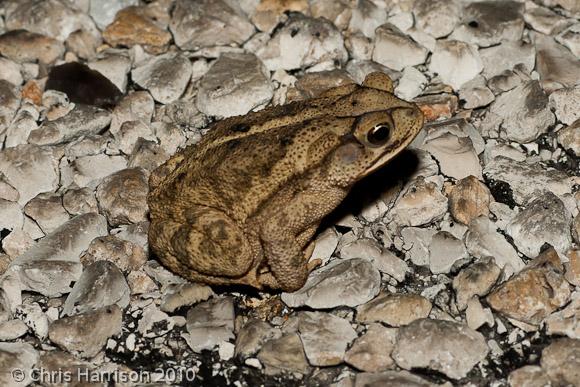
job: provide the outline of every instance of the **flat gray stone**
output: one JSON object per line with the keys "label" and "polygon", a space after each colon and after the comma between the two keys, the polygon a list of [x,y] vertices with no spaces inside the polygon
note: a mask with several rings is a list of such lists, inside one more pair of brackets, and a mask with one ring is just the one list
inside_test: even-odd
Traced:
{"label": "flat gray stone", "polygon": [[111,122],[111,114],[107,111],[93,106],[85,105],[78,105],[66,115],[53,121],[46,122],[37,129],[32,131],[28,137],[28,142],[32,144],[41,145],[48,145],[61,144],[89,134],[97,134],[107,127]]}
{"label": "flat gray stone", "polygon": [[169,333],[173,328],[175,324],[174,320],[167,314],[159,309],[155,303],[151,303],[144,308],[142,315],[137,327],[137,331],[145,337],[148,338],[162,337]]}
{"label": "flat gray stone", "polygon": [[96,355],[105,345],[109,338],[120,333],[122,328],[122,311],[118,306],[112,305],[97,310],[59,319],[53,322],[49,328],[49,339],[61,348],[75,355],[85,358],[90,358]]}
{"label": "flat gray stone", "polygon": [[407,371],[390,371],[376,372],[364,372],[356,375],[354,387],[385,386],[418,387],[434,387],[435,385],[422,378]]}
{"label": "flat gray stone", "polygon": [[9,230],[9,231],[18,230],[22,229],[24,222],[24,217],[23,212],[21,207],[18,203],[4,199],[0,199],[0,229]]}
{"label": "flat gray stone", "polygon": [[397,85],[395,89],[395,95],[405,100],[410,100],[420,95],[423,90],[428,83],[427,78],[418,70],[414,67],[407,67],[402,71],[402,76]]}
{"label": "flat gray stone", "polygon": [[5,148],[14,147],[28,142],[28,138],[31,133],[39,129],[38,122],[40,119],[40,115],[36,107],[26,101],[20,108],[14,117],[12,122],[7,128],[5,135]]}
{"label": "flat gray stone", "polygon": [[529,7],[524,14],[525,21],[530,25],[532,29],[547,35],[555,35],[570,25],[573,22],[569,19],[556,13],[548,8],[538,6],[536,7]]}
{"label": "flat gray stone", "polygon": [[504,41],[497,45],[479,50],[480,55],[484,66],[482,75],[488,79],[501,74],[507,70],[512,70],[517,64],[523,64],[523,68],[529,73],[534,69],[536,53],[534,44],[519,41]]}
{"label": "flat gray stone", "polygon": [[406,258],[410,259],[413,264],[420,266],[428,266],[429,262],[429,252],[428,248],[431,242],[433,235],[438,231],[431,228],[405,227],[401,231],[402,244],[398,247],[404,249]]}
{"label": "flat gray stone", "polygon": [[108,79],[123,93],[125,93],[127,89],[128,79],[128,75],[132,66],[132,61],[129,55],[122,53],[112,52],[114,53],[109,53],[105,52],[93,60],[87,63],[88,67],[99,72]]}
{"label": "flat gray stone", "polygon": [[455,29],[450,38],[459,40],[475,44],[481,47],[486,47],[494,45],[506,40],[509,41],[520,40],[524,29],[524,25],[523,12],[524,8],[523,4],[517,1],[503,1],[500,3],[493,1],[480,1],[467,4],[463,10],[460,23]]}
{"label": "flat gray stone", "polygon": [[289,70],[308,67],[315,65],[332,63],[336,61],[342,64],[348,60],[348,54],[344,46],[343,38],[338,29],[330,22],[323,18],[311,18],[296,13],[278,30],[267,44],[256,51],[256,55],[261,59],[270,71],[282,69]]}
{"label": "flat gray stone", "polygon": [[556,36],[556,40],[561,44],[567,47],[576,57],[580,57],[580,23],[576,23],[571,26]]}
{"label": "flat gray stone", "polygon": [[147,125],[151,123],[152,117],[154,112],[155,104],[154,100],[149,92],[145,91],[135,91],[123,97],[119,103],[115,107],[113,111],[109,130],[113,135],[117,135],[123,123],[133,121],[141,122]]}
{"label": "flat gray stone", "polygon": [[432,55],[429,70],[433,73],[438,74],[442,81],[451,86],[456,90],[460,89],[462,85],[471,80],[481,72],[483,68],[483,64],[476,46],[475,45],[456,40],[445,40],[437,42],[435,49]]}
{"label": "flat gray stone", "polygon": [[91,60],[95,58],[97,49],[101,42],[100,36],[96,37],[89,32],[85,30],[77,30],[69,35],[65,42],[67,50],[73,53],[78,57],[87,60]]}
{"label": "flat gray stone", "polygon": [[493,257],[490,256],[481,258],[461,270],[453,280],[452,284],[456,294],[457,305],[460,310],[464,310],[467,306],[469,300],[475,296],[485,296],[490,291],[492,287],[497,281],[501,273],[501,269],[495,262]]}
{"label": "flat gray stone", "polygon": [[[33,383],[32,376],[33,367],[37,364],[39,357],[39,353],[31,344],[18,342],[12,343],[1,342],[0,345],[0,364],[2,364],[3,371],[0,375],[0,384],[9,387],[22,387]],[[17,381],[15,380],[14,375],[22,376],[22,381]],[[7,370],[18,370],[22,372],[14,374]]]}
{"label": "flat gray stone", "polygon": [[399,329],[397,344],[392,355],[397,364],[403,369],[426,368],[438,371],[453,379],[460,379],[466,376],[473,367],[487,356],[489,349],[482,334],[462,324],[449,321],[425,319],[421,319]]}
{"label": "flat gray stone", "polygon": [[494,258],[498,266],[502,268],[508,265],[511,267],[511,272],[517,272],[523,268],[524,264],[513,247],[497,230],[497,226],[484,215],[473,220],[469,224],[469,229],[465,235],[464,240],[467,250],[471,255],[481,259],[490,256]]}
{"label": "flat gray stone", "polygon": [[0,323],[0,341],[4,342],[16,340],[18,338],[23,336],[28,333],[28,327],[22,320],[18,319],[14,319],[6,321]]}
{"label": "flat gray stone", "polygon": [[467,82],[462,85],[459,96],[461,101],[463,101],[463,107],[466,109],[473,109],[485,106],[494,101],[495,97],[492,91],[487,87],[485,79],[480,74],[470,81]]}
{"label": "flat gray stone", "polygon": [[20,105],[20,94],[17,90],[15,85],[4,79],[0,79],[0,98],[3,102],[0,106],[0,138],[2,138],[2,133],[7,129],[10,124]]}
{"label": "flat gray stone", "polygon": [[[212,116],[227,117],[246,114],[253,109],[264,106],[273,98],[273,87],[269,78],[269,73],[263,63],[254,54],[236,53],[225,53],[216,60],[208,71],[201,79],[196,102],[198,109],[205,114]],[[235,77],[230,76],[234,73]]]}
{"label": "flat gray stone", "polygon": [[460,3],[456,1],[440,0],[419,0],[414,3],[413,8],[413,13],[416,19],[416,26],[435,38],[441,38],[450,34],[460,19],[461,13],[461,8]]}
{"label": "flat gray stone", "polygon": [[394,220],[401,226],[418,226],[427,224],[437,219],[441,219],[447,210],[448,204],[448,200],[446,196],[441,193],[441,187],[436,183],[432,181],[427,181],[421,176],[407,186],[404,192],[400,195],[391,211]]}
{"label": "flat gray stone", "polygon": [[498,96],[492,105],[486,119],[490,121],[496,119],[500,122],[500,127],[506,138],[521,143],[526,143],[534,140],[543,133],[547,132],[548,128],[555,123],[555,118],[548,105],[548,97],[538,81],[533,80],[522,84],[511,90]]}
{"label": "flat gray stone", "polygon": [[306,374],[310,368],[304,352],[301,340],[297,333],[289,333],[277,338],[267,341],[256,357],[265,365],[265,373],[268,375],[274,375],[286,372],[294,372],[302,374]]}
{"label": "flat gray stone", "polygon": [[70,165],[61,166],[61,176],[64,181],[63,185],[67,186],[72,183],[76,184],[79,188],[88,187],[94,188],[100,183],[103,178],[121,170],[127,168],[127,160],[121,155],[112,156],[105,154],[97,154],[79,157],[73,161]]}
{"label": "flat gray stone", "polygon": [[349,345],[357,336],[356,332],[348,321],[334,315],[320,312],[300,312],[289,320],[287,324],[296,326],[302,342],[306,356],[310,364],[314,366],[326,366],[337,365],[343,362],[346,350]]}
{"label": "flat gray stone", "polygon": [[9,268],[10,271],[18,274],[22,284],[22,289],[37,292],[50,297],[57,297],[71,291],[71,283],[78,280],[82,271],[82,266],[79,261],[79,257],[93,239],[99,236],[107,235],[107,224],[104,217],[95,213],[88,213],[73,218],[39,241],[12,262]]}
{"label": "flat gray stone", "polygon": [[545,319],[546,331],[548,335],[564,335],[573,339],[580,339],[580,292],[576,291],[571,296],[571,302],[563,309],[552,314]]}
{"label": "flat gray stone", "polygon": [[375,323],[370,325],[364,334],[357,338],[347,352],[345,356],[345,362],[350,365],[362,371],[371,372],[379,372],[394,368],[394,361],[390,355],[394,347],[396,340],[397,329],[384,327],[383,325]]}
{"label": "flat gray stone", "polygon": [[40,340],[45,340],[48,334],[48,327],[49,323],[48,316],[43,311],[40,305],[35,302],[18,305],[13,315],[24,322],[35,336]]}
{"label": "flat gray stone", "polygon": [[215,295],[211,288],[208,286],[197,283],[188,283],[177,284],[173,284],[166,287],[163,292],[164,294],[161,300],[160,307],[162,311],[171,313],[184,306],[190,306],[206,300]]}
{"label": "flat gray stone", "polygon": [[350,259],[348,260],[336,260],[323,267],[312,272],[303,288],[293,293],[282,293],[281,299],[290,307],[307,306],[317,309],[331,308],[342,305],[351,307],[359,305],[368,301],[378,294],[380,286],[380,274],[367,259]]}
{"label": "flat gray stone", "polygon": [[537,195],[549,191],[560,197],[564,195],[572,192],[573,179],[562,172],[553,168],[545,167],[542,164],[521,162],[502,156],[498,156],[485,166],[484,171],[486,178],[509,184],[512,198],[516,203],[521,205],[532,199]]}
{"label": "flat gray stone", "polygon": [[176,45],[183,50],[198,50],[205,47],[239,45],[246,41],[255,31],[254,27],[243,13],[232,2],[220,0],[177,0],[174,5],[169,26],[175,40]]}
{"label": "flat gray stone", "polygon": [[462,179],[471,175],[482,179],[482,168],[480,164],[478,156],[473,143],[469,137],[460,137],[450,133],[442,133],[440,136],[427,139],[421,148],[429,152],[438,161],[441,171],[444,175],[452,177],[456,179]]}
{"label": "flat gray stone", "polygon": [[[389,23],[377,28],[375,42],[372,57],[373,60],[389,68],[396,70],[403,70],[405,67],[418,65],[424,63],[428,54],[428,50],[402,32],[397,28]],[[393,51],[399,53],[398,55],[392,55]]]}
{"label": "flat gray stone", "polygon": [[129,305],[130,290],[124,275],[114,263],[109,261],[101,260],[86,267],[79,279],[75,284],[64,303],[62,314],[69,316],[96,310],[111,305],[116,305],[123,309]]}
{"label": "flat gray stone", "polygon": [[571,232],[572,216],[564,203],[556,195],[551,192],[547,192],[542,195],[529,202],[521,212],[515,216],[507,226],[506,231],[509,236],[513,238],[513,242],[517,246],[518,250],[530,258],[536,257],[545,243],[548,243],[558,251],[563,253],[572,247],[572,239]]}
{"label": "flat gray stone", "polygon": [[99,35],[98,31],[92,19],[80,10],[72,6],[69,2],[61,0],[49,0],[45,1],[25,0],[26,1],[11,2],[7,4],[5,17],[7,30],[14,30],[23,29],[31,32],[49,36],[61,41],[65,41],[69,34],[80,29],[84,29],[90,32],[94,35]]}
{"label": "flat gray stone", "polygon": [[165,104],[176,101],[183,93],[191,77],[192,71],[192,66],[190,61],[187,57],[180,53],[168,53],[158,56],[152,57],[133,70],[131,74],[133,81],[143,88],[148,90],[156,101]]}
{"label": "flat gray stone", "polygon": [[266,322],[255,318],[252,318],[241,328],[236,337],[235,350],[235,355],[239,357],[243,360],[255,355],[267,341],[280,338],[283,335],[281,330],[273,327]]}
{"label": "flat gray stone", "polygon": [[98,206],[93,191],[85,187],[86,188],[70,189],[65,192],[62,197],[62,203],[67,212],[73,216],[79,215],[91,212],[98,212]]}
{"label": "flat gray stone", "polygon": [[469,256],[469,255],[462,240],[456,238],[448,232],[444,231],[441,231],[434,235],[429,246],[430,255],[429,260],[429,267],[431,272],[435,274],[449,273],[452,268],[464,262]]}
{"label": "flat gray stone", "polygon": [[376,29],[387,21],[388,10],[378,4],[371,2],[362,2],[352,9],[352,14],[349,25],[349,30],[353,32],[360,32],[370,39],[374,38]]}
{"label": "flat gray stone", "polygon": [[533,35],[537,53],[536,58],[536,70],[539,73],[543,88],[548,91],[552,91],[558,89],[563,86],[566,87],[572,87],[578,84],[580,79],[580,62],[577,57],[570,52],[567,48],[559,44],[551,37],[538,33]]}
{"label": "flat gray stone", "polygon": [[49,193],[47,194],[39,194],[28,202],[24,208],[25,214],[34,220],[39,226],[45,234],[51,233],[70,219],[70,215],[65,209],[62,203],[62,196],[55,194]]}
{"label": "flat gray stone", "polygon": [[228,341],[234,337],[234,306],[232,297],[230,297],[212,299],[198,304],[190,309],[187,314],[187,327],[188,336],[184,336],[188,344],[193,351],[198,353],[204,350],[211,350],[223,343]]}
{"label": "flat gray stone", "polygon": [[140,121],[130,121],[128,122],[124,122],[121,126],[115,137],[117,148],[123,153],[127,155],[132,155],[138,150],[140,145],[145,141],[155,143],[157,139],[150,126]]}
{"label": "flat gray stone", "polygon": [[55,191],[58,185],[57,162],[54,156],[52,149],[30,144],[25,144],[10,148],[0,151],[0,173],[4,174],[6,181],[19,192],[20,197],[18,202],[23,205],[38,194],[44,192]]}
{"label": "flat gray stone", "polygon": [[554,111],[559,121],[567,125],[571,125],[576,121],[580,120],[580,86],[572,88],[565,88],[557,90],[549,95],[550,106]]}
{"label": "flat gray stone", "polygon": [[[111,138],[108,132],[103,134],[100,134],[84,136],[70,142],[66,144],[64,149],[67,159],[74,159],[86,156],[93,156],[105,152],[111,148]],[[63,163],[61,159],[61,168]]]}

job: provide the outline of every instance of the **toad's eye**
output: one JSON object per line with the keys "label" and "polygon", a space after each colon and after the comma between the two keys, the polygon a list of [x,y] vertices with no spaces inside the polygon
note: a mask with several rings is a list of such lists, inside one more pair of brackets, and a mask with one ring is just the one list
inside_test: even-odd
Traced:
{"label": "toad's eye", "polygon": [[376,125],[368,132],[367,137],[368,142],[374,145],[382,145],[386,143],[390,138],[391,126],[389,123],[381,123]]}

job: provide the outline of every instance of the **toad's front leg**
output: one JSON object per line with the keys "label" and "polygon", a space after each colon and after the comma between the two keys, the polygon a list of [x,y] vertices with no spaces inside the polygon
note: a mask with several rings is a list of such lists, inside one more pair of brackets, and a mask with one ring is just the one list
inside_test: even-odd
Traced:
{"label": "toad's front leg", "polygon": [[262,225],[260,236],[265,256],[277,286],[270,286],[290,292],[300,289],[305,283],[309,273],[319,262],[308,263],[309,259],[312,253],[312,249],[308,248],[310,240],[322,218],[330,212],[341,202],[345,195],[343,190],[335,188],[320,190],[307,190],[299,193],[292,198],[289,203],[279,203],[278,210],[268,214],[267,221]]}

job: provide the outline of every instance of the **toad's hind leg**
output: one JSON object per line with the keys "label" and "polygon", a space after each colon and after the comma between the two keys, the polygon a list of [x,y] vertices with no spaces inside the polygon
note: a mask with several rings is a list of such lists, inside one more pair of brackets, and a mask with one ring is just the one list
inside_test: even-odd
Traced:
{"label": "toad's hind leg", "polygon": [[253,260],[252,249],[240,227],[230,218],[220,211],[208,208],[204,208],[188,214],[187,221],[163,220],[153,219],[150,225],[149,236],[149,242],[152,249],[164,264],[174,271],[191,280],[217,284],[242,283],[235,280],[245,276],[252,266]]}

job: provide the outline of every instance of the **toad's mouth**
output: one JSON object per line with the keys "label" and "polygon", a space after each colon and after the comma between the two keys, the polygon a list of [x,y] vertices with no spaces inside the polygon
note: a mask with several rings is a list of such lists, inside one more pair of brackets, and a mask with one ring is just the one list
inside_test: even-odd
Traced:
{"label": "toad's mouth", "polygon": [[407,138],[406,141],[398,141],[394,142],[387,146],[387,147],[381,156],[368,168],[363,172],[362,177],[366,177],[387,164],[391,159],[395,157],[413,140],[415,136],[410,137],[412,138]]}

